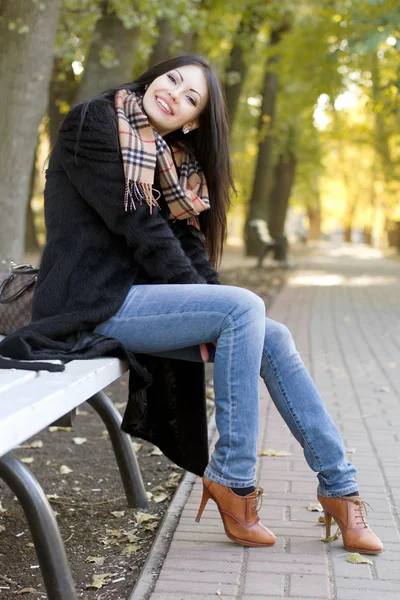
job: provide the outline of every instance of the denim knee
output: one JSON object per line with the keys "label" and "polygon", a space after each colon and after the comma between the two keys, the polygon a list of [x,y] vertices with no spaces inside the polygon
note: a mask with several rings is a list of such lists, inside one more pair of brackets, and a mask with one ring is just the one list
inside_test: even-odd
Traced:
{"label": "denim knee", "polygon": [[273,357],[276,363],[280,363],[281,357],[287,357],[292,354],[297,352],[296,346],[291,333],[287,326],[283,324],[268,318],[265,318],[265,333],[264,350],[268,355]]}
{"label": "denim knee", "polygon": [[231,311],[229,311],[232,317],[239,317],[242,319],[245,314],[245,321],[248,322],[258,323],[263,331],[266,312],[266,308],[263,299],[253,292],[247,289],[231,286],[233,297],[232,299],[234,304]]}

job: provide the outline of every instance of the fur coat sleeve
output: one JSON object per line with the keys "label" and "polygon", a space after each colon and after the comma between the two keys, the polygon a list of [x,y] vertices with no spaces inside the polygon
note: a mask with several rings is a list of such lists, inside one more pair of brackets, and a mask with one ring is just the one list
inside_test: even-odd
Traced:
{"label": "fur coat sleeve", "polygon": [[89,105],[81,128],[82,105],[77,106],[67,116],[60,131],[58,139],[61,163],[71,182],[86,201],[99,215],[112,233],[123,237],[134,254],[134,261],[144,269],[152,283],[165,284],[207,284],[206,279],[200,275],[183,249],[181,244],[156,207],[151,215],[148,206],[145,202],[130,213],[124,212],[124,178],[123,165],[119,148],[117,123],[112,105],[104,101],[96,101]]}

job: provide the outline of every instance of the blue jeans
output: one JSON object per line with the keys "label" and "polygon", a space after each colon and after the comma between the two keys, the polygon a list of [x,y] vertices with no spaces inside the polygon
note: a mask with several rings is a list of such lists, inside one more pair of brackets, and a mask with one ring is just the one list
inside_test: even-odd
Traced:
{"label": "blue jeans", "polygon": [[264,301],[251,291],[234,286],[185,284],[181,285],[133,285],[118,313],[96,327],[95,332],[120,340],[126,347],[134,352],[194,361],[201,361],[199,344],[217,341],[215,352],[210,351],[210,362],[214,361],[214,384],[217,426],[219,437],[205,472],[209,479],[228,487],[246,487],[254,485],[257,454],[258,426],[259,376],[263,379],[275,405],[294,436],[302,446],[306,460],[312,470],[318,473],[318,494],[329,497],[337,497],[357,491],[355,466],[346,461],[345,448],[339,432],[326,410],[316,387],[297,351],[291,335],[286,326],[266,317]]}

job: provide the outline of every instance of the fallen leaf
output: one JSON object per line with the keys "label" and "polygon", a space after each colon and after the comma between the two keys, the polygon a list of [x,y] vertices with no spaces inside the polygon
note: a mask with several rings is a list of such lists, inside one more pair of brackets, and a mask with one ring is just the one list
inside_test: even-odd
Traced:
{"label": "fallen leaf", "polygon": [[136,442],[132,442],[134,443],[132,444],[134,452],[138,452],[142,448],[142,444]]}
{"label": "fallen leaf", "polygon": [[335,541],[341,536],[341,532],[339,528],[338,528],[334,534],[328,537],[320,539],[324,542],[327,543],[329,543]]}
{"label": "fallen leaf", "polygon": [[111,513],[110,514],[116,518],[120,518],[124,516],[125,515],[125,511],[111,511]]}
{"label": "fallen leaf", "polygon": [[59,473],[63,475],[71,473],[73,470],[68,467],[69,466],[63,465],[60,468]]}
{"label": "fallen leaf", "polygon": [[216,589],[216,593],[220,599],[220,600],[224,600],[222,595],[222,591],[218,589],[217,591]]}
{"label": "fallen leaf", "polygon": [[141,523],[157,519],[157,517],[153,515],[146,513],[141,512],[139,511],[135,516],[138,523]]}
{"label": "fallen leaf", "polygon": [[168,499],[168,495],[164,493],[162,494],[154,495],[153,497],[153,501],[157,503],[160,503]]}
{"label": "fallen leaf", "polygon": [[28,548],[34,548],[34,544],[30,542],[31,543],[27,543],[25,546]]}
{"label": "fallen leaf", "polygon": [[159,523],[157,521],[153,521],[153,522],[147,524],[144,528],[147,531],[153,531],[158,527]]}
{"label": "fallen leaf", "polygon": [[146,495],[149,500],[151,500],[151,499],[153,496],[152,492],[148,491],[146,491]]}
{"label": "fallen leaf", "polygon": [[122,537],[123,534],[124,536],[124,533],[122,529],[106,529],[106,534],[110,535],[117,538]]}
{"label": "fallen leaf", "polygon": [[347,559],[347,563],[348,562],[356,564],[374,564],[372,561],[367,558],[362,556],[358,553],[350,553]]}
{"label": "fallen leaf", "polygon": [[139,539],[135,532],[135,530],[130,530],[132,531],[128,531],[124,532],[127,541],[131,543],[133,543],[139,541]]}
{"label": "fallen leaf", "polygon": [[386,386],[382,386],[379,391],[386,392],[390,392],[390,387]]}
{"label": "fallen leaf", "polygon": [[126,406],[126,402],[116,402],[115,404],[116,408],[120,409],[124,409]]}
{"label": "fallen leaf", "polygon": [[150,453],[151,456],[162,456],[163,453],[162,452],[158,447],[154,447],[152,451]]}
{"label": "fallen leaf", "polygon": [[105,559],[105,557],[97,556],[89,556],[85,559],[85,563],[93,563],[99,566],[103,566]]}
{"label": "fallen leaf", "polygon": [[31,588],[23,588],[20,590],[14,593],[17,595],[27,594],[28,593],[37,594],[37,592],[34,588],[30,587]]}
{"label": "fallen leaf", "polygon": [[77,437],[73,438],[73,443],[77,445],[81,445],[87,442],[87,438],[81,437]]}
{"label": "fallen leaf", "polygon": [[320,503],[310,503],[307,508],[307,510],[312,511],[323,512],[324,509]]}
{"label": "fallen leaf", "polygon": [[73,429],[70,427],[63,427],[55,426],[51,426],[47,429],[51,432],[54,432],[63,431],[69,432]]}
{"label": "fallen leaf", "polygon": [[59,498],[59,495],[57,494],[46,494],[46,496],[49,501],[54,500]]}
{"label": "fallen leaf", "polygon": [[282,457],[285,456],[289,456],[292,454],[289,452],[283,451],[279,451],[272,449],[269,448],[264,450],[260,449],[258,453],[258,456],[278,456]]}
{"label": "fallen leaf", "polygon": [[22,457],[24,458],[20,458],[20,461],[25,464],[30,464],[34,462],[34,458],[32,457]]}
{"label": "fallen leaf", "polygon": [[133,544],[129,544],[123,549],[122,554],[131,554],[137,552],[139,549],[140,551],[140,546]]}
{"label": "fallen leaf", "polygon": [[18,446],[18,448],[29,449],[43,448],[43,442],[40,440],[35,440],[29,444],[25,444]]}
{"label": "fallen leaf", "polygon": [[347,453],[354,453],[356,452],[356,448],[354,447],[350,447],[352,448],[348,448],[346,449]]}
{"label": "fallen leaf", "polygon": [[7,512],[6,509],[5,510],[2,506],[1,500],[0,502],[0,513],[4,513]]}
{"label": "fallen leaf", "polygon": [[0,524],[0,532],[2,532],[6,530],[5,526],[4,526]]}
{"label": "fallen leaf", "polygon": [[319,517],[317,521],[317,523],[321,524],[325,524],[326,523],[326,519],[324,515],[323,515],[319,516]]}
{"label": "fallen leaf", "polygon": [[92,577],[92,581],[90,585],[85,588],[88,589],[99,589],[110,582],[110,577],[113,575],[110,573],[107,573],[103,574],[97,574],[99,575],[94,574]]}

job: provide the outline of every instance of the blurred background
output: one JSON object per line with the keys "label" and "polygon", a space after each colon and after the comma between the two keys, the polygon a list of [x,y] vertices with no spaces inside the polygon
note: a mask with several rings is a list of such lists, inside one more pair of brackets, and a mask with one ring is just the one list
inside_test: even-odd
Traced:
{"label": "blurred background", "polygon": [[400,252],[400,105],[400,6],[397,0],[269,0],[225,0],[136,0],[0,0],[0,257],[20,261],[28,253],[39,257],[46,237],[43,214],[44,163],[56,139],[60,124],[71,106],[117,84],[133,80],[151,65],[180,53],[198,53],[207,57],[217,70],[225,88],[231,132],[232,159],[238,192],[229,215],[229,245],[244,245],[247,256],[257,256],[261,242],[248,223],[263,219],[275,241],[285,235],[289,243],[327,240],[363,243],[395,253]]}

